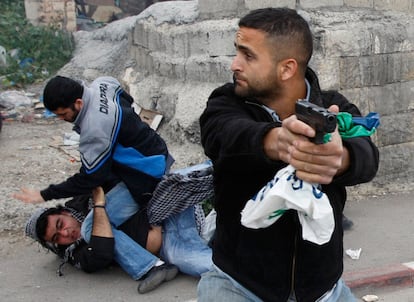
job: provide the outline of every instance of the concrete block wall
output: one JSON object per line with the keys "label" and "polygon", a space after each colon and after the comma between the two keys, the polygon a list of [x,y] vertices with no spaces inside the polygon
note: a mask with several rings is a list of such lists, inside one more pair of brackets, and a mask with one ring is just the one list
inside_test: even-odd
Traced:
{"label": "concrete block wall", "polygon": [[354,11],[346,18],[347,22],[331,24],[344,12],[317,12],[318,18],[312,20],[318,51],[311,63],[321,76],[321,85],[326,89],[334,89],[338,90],[359,106],[364,114],[372,110],[381,114],[381,125],[374,138],[380,148],[381,156],[380,172],[374,182],[378,187],[385,187],[392,182],[399,182],[412,181],[414,168],[413,164],[414,118],[414,28],[411,21],[413,15],[394,12],[388,12],[372,10],[368,12],[364,9]]}
{"label": "concrete block wall", "polygon": [[265,7],[287,7],[306,10],[310,9],[325,8],[336,9],[361,8],[365,8],[383,11],[384,10],[388,10],[414,13],[414,0],[264,0],[260,1],[252,0],[228,0],[224,1],[216,0],[199,0],[200,16],[203,19],[207,19],[223,17],[239,16],[249,10]]}
{"label": "concrete block wall", "polygon": [[[164,12],[169,9],[164,6],[151,6],[135,25],[129,43],[130,57],[134,58],[139,69],[135,82],[130,82],[130,88],[136,100],[145,107],[158,110],[165,114],[165,122],[160,131],[167,140],[180,142],[182,148],[192,148],[197,156],[192,158],[187,151],[184,164],[195,163],[202,154],[199,144],[198,118],[204,107],[208,96],[214,88],[231,79],[230,65],[234,52],[233,40],[237,27],[238,18],[249,10],[267,6],[287,6],[298,9],[311,25],[315,38],[315,53],[310,65],[320,74],[321,87],[338,90],[359,106],[363,114],[373,111],[380,112],[382,124],[374,138],[380,147],[381,155],[380,171],[374,182],[377,189],[399,178],[414,182],[414,114],[414,31],[412,1],[357,1],[348,0],[340,1],[273,0],[261,1],[239,0],[220,1],[214,0],[194,1],[177,1],[174,5],[187,19],[177,18],[177,14],[166,17]],[[394,10],[382,10],[391,2]]]}
{"label": "concrete block wall", "polygon": [[139,64],[143,69],[148,71],[161,77],[165,77],[187,81],[229,81],[228,67],[226,57],[231,57],[234,52],[232,43],[221,43],[224,41],[232,41],[234,38],[234,34],[236,26],[236,20],[221,20],[219,21],[203,21],[192,24],[175,26],[163,25],[158,26],[153,23],[137,23],[133,35],[133,48],[134,56],[138,57]]}
{"label": "concrete block wall", "polygon": [[25,0],[25,7],[26,15],[28,19],[32,24],[37,25],[54,25],[66,30],[72,32],[77,30],[76,9],[75,0]]}

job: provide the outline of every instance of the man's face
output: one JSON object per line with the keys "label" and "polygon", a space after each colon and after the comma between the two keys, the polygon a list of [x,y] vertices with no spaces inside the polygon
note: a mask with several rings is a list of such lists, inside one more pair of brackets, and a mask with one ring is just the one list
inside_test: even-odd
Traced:
{"label": "man's face", "polygon": [[72,105],[66,108],[60,107],[56,110],[52,112],[57,115],[60,119],[73,123],[76,119],[79,113],[83,106],[83,100],[79,98],[75,100],[75,101]]}
{"label": "man's face", "polygon": [[271,51],[269,42],[266,41],[266,33],[252,28],[241,27],[237,32],[235,41],[236,55],[232,62],[231,69],[234,73],[235,85],[235,91],[237,95],[244,97],[255,97],[259,99],[265,99],[270,98],[277,92],[278,88],[276,63]]}
{"label": "man's face", "polygon": [[74,122],[79,112],[75,107],[74,105],[71,106],[66,108],[60,107],[56,110],[52,112],[57,115],[59,118],[68,122]]}
{"label": "man's face", "polygon": [[48,216],[48,222],[44,238],[45,241],[56,244],[64,245],[68,245],[78,240],[81,236],[80,229],[81,231],[81,224],[68,212],[64,211],[60,214],[54,214]]}

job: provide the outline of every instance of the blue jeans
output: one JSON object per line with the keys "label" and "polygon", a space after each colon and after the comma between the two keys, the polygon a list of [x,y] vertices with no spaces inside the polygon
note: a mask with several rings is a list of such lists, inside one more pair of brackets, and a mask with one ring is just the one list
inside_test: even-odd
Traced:
{"label": "blue jeans", "polygon": [[[123,232],[116,228],[138,211],[139,206],[133,199],[125,185],[126,184],[120,183],[109,192],[106,195],[106,211],[112,226],[112,230],[115,241],[114,252],[114,260],[135,280],[139,279],[152,268],[159,259],[144,248]],[[83,223],[81,229],[81,236],[87,241],[89,241],[92,233],[93,217],[93,211],[90,211]]]}
{"label": "blue jeans", "polygon": [[[223,272],[215,266],[214,266],[212,270],[202,275],[201,279],[198,285],[198,302],[208,302],[212,301],[219,302],[225,302],[229,301],[236,302],[261,302],[262,300],[253,293],[241,285],[227,274]],[[345,284],[341,278],[337,283],[330,296],[316,301],[317,302],[356,302],[355,298],[348,287]],[[289,298],[287,302],[292,302],[297,300]]]}
{"label": "blue jeans", "polygon": [[200,236],[197,230],[194,211],[194,207],[192,206],[179,213],[171,216],[164,221],[163,228],[163,240],[160,254],[162,259],[169,263],[176,265],[182,273],[197,277],[211,269],[213,264],[212,259],[212,251],[205,241]]}

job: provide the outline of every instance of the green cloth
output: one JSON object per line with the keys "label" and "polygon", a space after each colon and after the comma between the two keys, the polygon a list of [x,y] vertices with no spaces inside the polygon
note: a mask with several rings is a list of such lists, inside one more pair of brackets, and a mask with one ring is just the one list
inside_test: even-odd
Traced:
{"label": "green cloth", "polygon": [[[338,130],[342,138],[346,139],[349,138],[365,136],[371,136],[376,130],[375,126],[369,129],[361,125],[354,123],[353,117],[350,113],[344,112],[339,112],[337,115]],[[331,139],[331,133],[326,133],[323,139],[323,143],[328,143]]]}
{"label": "green cloth", "polygon": [[346,139],[349,138],[364,136],[370,136],[375,132],[376,128],[368,129],[362,125],[358,125],[353,122],[353,118],[351,114],[346,112],[339,112],[337,115],[338,130],[342,138]]}

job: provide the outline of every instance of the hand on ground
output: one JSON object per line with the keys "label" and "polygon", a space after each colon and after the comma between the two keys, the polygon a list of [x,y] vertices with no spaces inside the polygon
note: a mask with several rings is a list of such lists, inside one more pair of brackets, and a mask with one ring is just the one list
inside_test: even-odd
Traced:
{"label": "hand on ground", "polygon": [[33,204],[45,202],[45,201],[41,195],[39,190],[28,188],[22,188],[20,191],[13,194],[12,193],[12,197],[22,201],[26,203],[31,203]]}

